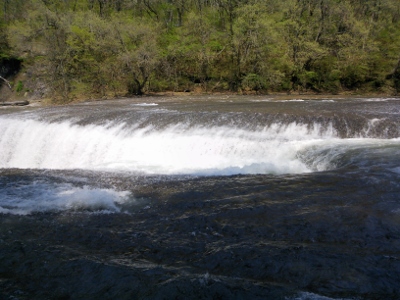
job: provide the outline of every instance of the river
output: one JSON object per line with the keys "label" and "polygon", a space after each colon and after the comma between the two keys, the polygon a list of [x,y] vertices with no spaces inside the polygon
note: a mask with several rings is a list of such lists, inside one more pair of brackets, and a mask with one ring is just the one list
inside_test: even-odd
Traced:
{"label": "river", "polygon": [[400,98],[334,97],[321,98],[301,97],[287,99],[271,96],[214,96],[154,97],[100,101],[53,107],[8,107],[0,110],[0,299],[283,299],[288,300],[325,299],[400,299]]}

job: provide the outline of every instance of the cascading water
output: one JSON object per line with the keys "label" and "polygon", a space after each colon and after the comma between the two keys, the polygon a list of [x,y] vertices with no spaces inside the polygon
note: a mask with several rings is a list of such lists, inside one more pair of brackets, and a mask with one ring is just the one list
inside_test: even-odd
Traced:
{"label": "cascading water", "polygon": [[186,124],[171,124],[164,128],[140,127],[134,124],[133,128],[124,124],[100,125],[78,125],[65,121],[61,123],[45,123],[33,120],[2,119],[0,123],[0,168],[71,169],[108,170],[138,172],[146,174],[201,174],[214,175],[288,173],[298,173],[310,171],[296,156],[297,152],[311,143],[328,138],[333,138],[331,128],[321,133],[319,129],[309,130],[306,125],[293,123],[287,124],[276,124],[253,131],[245,128],[222,126],[209,127],[201,126],[186,126]]}
{"label": "cascading water", "polygon": [[[400,293],[396,278],[400,277],[397,251],[400,251],[400,100],[396,98],[297,99],[283,100],[271,97],[212,96],[176,98],[145,98],[95,102],[56,107],[7,108],[0,111],[0,242],[0,290],[20,290],[27,297],[65,297],[62,286],[74,286],[67,293],[71,299],[103,297],[106,289],[110,299],[132,297],[154,299],[162,297],[211,298],[292,299],[369,298],[396,298]],[[55,286],[54,295],[42,294],[49,289],[38,281],[32,290],[16,281],[7,286],[1,274],[12,274],[11,278],[45,278]],[[13,248],[15,238],[23,241],[25,257],[21,262],[10,264],[19,252]],[[81,267],[91,274],[99,274],[84,284],[69,275],[80,277]],[[27,269],[24,261],[51,262],[51,267]],[[42,251],[38,258],[26,254]],[[132,278],[125,282],[116,278]],[[83,261],[78,266],[73,263],[77,260]]]}
{"label": "cascading water", "polygon": [[[385,144],[388,133],[396,134],[393,129],[400,126],[394,121],[383,124],[379,118],[352,120],[316,116],[305,118],[301,115],[277,115],[231,112],[225,113],[181,112],[156,109],[144,109],[121,113],[120,120],[114,120],[112,111],[107,117],[102,110],[96,119],[96,110],[88,121],[86,115],[81,116],[72,111],[67,115],[62,115],[63,120],[50,120],[9,117],[0,119],[0,168],[70,169],[126,171],[151,174],[233,175],[238,174],[291,174],[330,169],[330,151],[314,151],[318,148],[345,147],[347,143],[353,147],[355,137],[361,138],[356,143],[362,147],[364,142]],[[357,124],[348,129],[350,121]],[[133,107],[147,107],[142,104]],[[312,155],[304,154],[310,150]],[[316,163],[322,159],[325,163]],[[319,157],[324,152],[326,157]],[[390,144],[397,143],[391,139]]]}

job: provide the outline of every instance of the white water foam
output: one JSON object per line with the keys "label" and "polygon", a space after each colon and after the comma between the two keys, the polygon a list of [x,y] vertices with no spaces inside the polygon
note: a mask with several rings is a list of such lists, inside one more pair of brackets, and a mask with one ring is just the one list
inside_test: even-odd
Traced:
{"label": "white water foam", "polygon": [[101,189],[91,188],[86,186],[82,187],[75,187],[69,184],[53,184],[38,181],[28,184],[24,184],[11,188],[7,188],[0,190],[0,213],[23,215],[27,215],[36,212],[80,211],[102,213],[113,213],[122,211],[119,206],[132,198],[129,192],[123,191],[117,191],[110,189]]}
{"label": "white water foam", "polygon": [[301,99],[290,99],[286,100],[278,100],[275,102],[304,102],[307,100]]}
{"label": "white water foam", "polygon": [[400,98],[399,97],[395,98],[397,97],[390,97],[386,98],[360,98],[356,99],[364,102],[381,102],[396,101],[400,100]]}
{"label": "white water foam", "polygon": [[255,131],[224,126],[218,127],[189,127],[182,124],[171,125],[163,129],[130,127],[125,124],[93,125],[74,125],[67,121],[60,123],[48,123],[30,120],[0,119],[0,168],[69,169],[118,170],[151,174],[189,174],[212,175],[287,173],[301,173],[311,171],[297,156],[298,152],[316,141],[335,138],[336,132],[332,127],[324,128],[317,124],[310,128],[306,125],[291,123],[286,125],[276,124]]}
{"label": "white water foam", "polygon": [[398,167],[397,167],[390,169],[391,171],[395,173],[400,174],[400,166]]}
{"label": "white water foam", "polygon": [[141,106],[145,107],[150,106],[158,106],[158,104],[156,103],[139,103],[137,104],[133,104],[133,106]]}
{"label": "white water foam", "polygon": [[266,98],[264,99],[253,99],[249,101],[251,102],[271,102],[275,100],[272,98]]}

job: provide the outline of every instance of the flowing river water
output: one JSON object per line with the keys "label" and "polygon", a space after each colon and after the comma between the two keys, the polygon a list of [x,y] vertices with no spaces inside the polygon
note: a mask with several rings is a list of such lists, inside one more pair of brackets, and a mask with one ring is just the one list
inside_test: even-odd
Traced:
{"label": "flowing river water", "polygon": [[29,107],[0,109],[0,299],[370,299],[400,299],[400,98],[366,98],[286,99],[264,96],[225,96],[151,97],[93,102],[57,107]]}

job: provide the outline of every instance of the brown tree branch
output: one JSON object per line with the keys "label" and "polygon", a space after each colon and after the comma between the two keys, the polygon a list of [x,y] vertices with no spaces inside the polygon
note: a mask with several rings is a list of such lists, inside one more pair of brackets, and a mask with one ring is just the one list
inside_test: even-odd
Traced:
{"label": "brown tree branch", "polygon": [[0,76],[0,80],[1,79],[7,84],[10,89],[11,91],[12,89],[12,87],[9,81],[4,78],[5,77]]}

